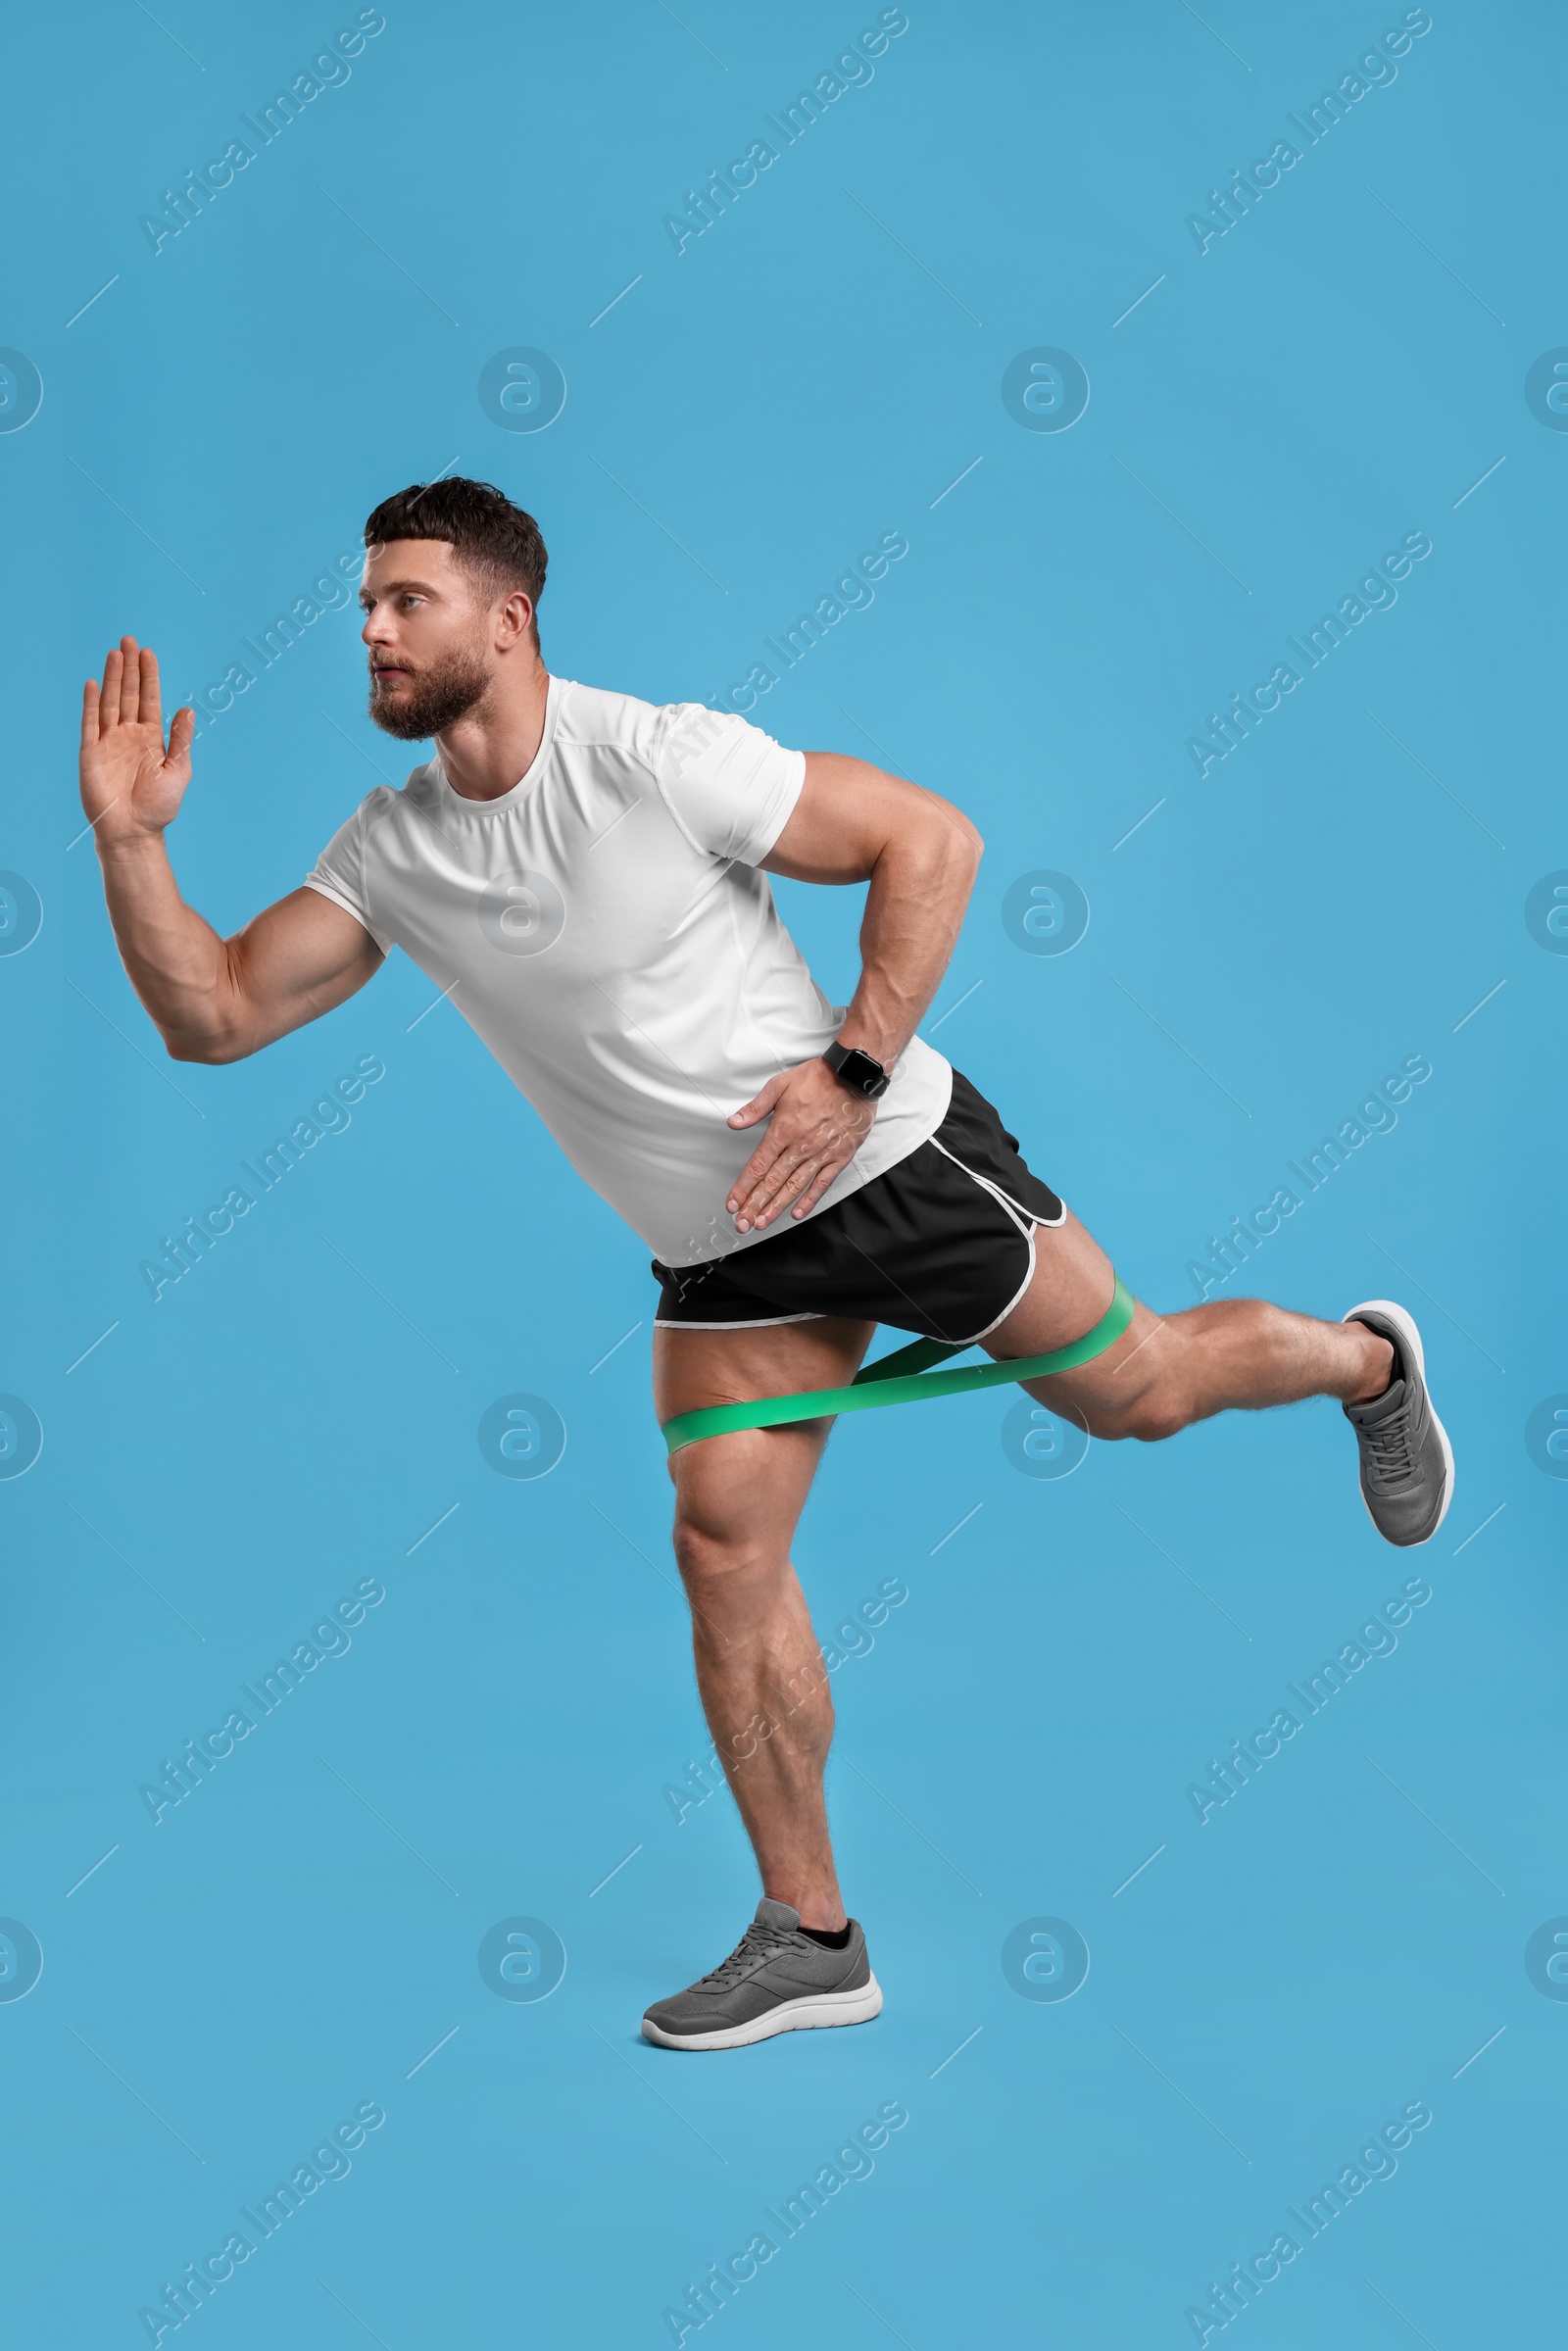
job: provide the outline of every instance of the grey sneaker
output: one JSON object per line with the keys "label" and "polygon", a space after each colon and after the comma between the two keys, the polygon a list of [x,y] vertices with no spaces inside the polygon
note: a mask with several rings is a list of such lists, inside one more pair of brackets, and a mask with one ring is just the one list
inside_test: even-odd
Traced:
{"label": "grey sneaker", "polygon": [[862,1929],[852,1920],[849,1944],[843,1951],[823,1947],[803,1932],[796,1909],[764,1896],[738,1947],[717,1969],[688,1988],[655,2004],[644,2017],[641,2030],[649,2040],[669,2048],[703,2050],[735,2048],[795,2029],[855,2024],[876,2017],[882,2006],[882,1993],[869,1968]]}
{"label": "grey sneaker", "polygon": [[1365,1403],[1342,1407],[1356,1432],[1360,1452],[1360,1488],[1373,1526],[1391,1543],[1402,1546],[1420,1545],[1434,1537],[1447,1510],[1454,1485],[1453,1457],[1448,1439],[1432,1406],[1424,1377],[1424,1358],[1419,1333],[1410,1313],[1393,1301],[1374,1299],[1350,1309],[1343,1319],[1360,1321],[1395,1347],[1395,1365],[1386,1394]]}

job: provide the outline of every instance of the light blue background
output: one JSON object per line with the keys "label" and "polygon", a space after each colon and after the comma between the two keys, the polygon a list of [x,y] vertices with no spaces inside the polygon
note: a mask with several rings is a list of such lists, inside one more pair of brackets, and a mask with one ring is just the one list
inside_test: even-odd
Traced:
{"label": "light blue background", "polygon": [[[169,0],[13,28],[11,269],[0,334],[42,371],[42,411],[0,448],[10,523],[5,864],[42,896],[42,933],[0,970],[9,1054],[7,1306],[0,1380],[42,1418],[42,1458],[0,1494],[7,1558],[4,1910],[42,1942],[41,1983],[3,2005],[10,2335],[38,2349],[145,2342],[137,2315],[364,2100],[387,2122],[201,2315],[207,2348],[665,2343],[662,2314],[888,2100],[909,2123],[712,2324],[729,2346],[1181,2345],[1204,2294],[1412,2099],[1434,2122],[1237,2323],[1253,2351],[1555,2339],[1567,2009],[1526,1979],[1527,1936],[1568,1907],[1561,1839],[1562,1519],[1568,1493],[1525,1452],[1530,1409],[1567,1385],[1556,1201],[1566,962],[1525,930],[1530,886],[1564,864],[1556,719],[1563,439],[1525,406],[1526,367],[1562,343],[1559,13],[1444,0],[1398,70],[1201,256],[1184,220],[1400,16],[1370,5],[917,6],[875,69],[678,257],[661,222],[878,13],[626,0],[564,12],[396,1],[353,69],[155,257],[137,221],[353,18],[290,1],[250,19]],[[641,2009],[723,1955],[757,1893],[728,1795],[676,1819],[662,1789],[705,1754],[648,1384],[648,1253],[579,1183],[459,1017],[402,956],[331,1018],[230,1069],[170,1064],[119,965],[74,794],[76,698],[122,629],[155,645],[175,692],[214,682],[398,486],[447,468],[495,479],[539,516],[553,555],[542,635],[552,668],[659,701],[718,695],[885,530],[911,551],[756,712],[784,742],[876,757],[963,805],[989,843],[971,915],[928,1025],[1155,1307],[1192,1303],[1188,1264],[1408,1054],[1433,1075],[1247,1268],[1246,1286],[1325,1316],[1385,1294],[1418,1312],[1460,1480],[1442,1537],[1415,1556],[1379,1543],[1330,1403],[1090,1455],[1065,1481],[1020,1476],[1001,1445],[1009,1393],[847,1422],[834,1440],[796,1555],[823,1632],[893,1574],[910,1596],[835,1681],[842,1736],[829,1786],[846,1887],[888,1995],[880,2022],[699,2064],[643,2045]],[[188,897],[225,930],[293,886],[361,794],[410,757],[368,725],[352,620],[326,615],[204,734],[172,852]],[[352,1118],[155,1306],[136,1267],[362,1054],[387,1066]],[[1251,738],[1200,782],[1184,741],[1410,530],[1433,555]],[[1200,1825],[1183,1791],[1418,1569],[1431,1603],[1234,1802]],[[387,1597],[190,1800],[153,1824],[136,1790],[367,1576]],[[1009,882],[1038,867],[1073,875],[1093,914],[1070,955],[1022,955],[999,918]],[[1072,352],[1093,389],[1070,432],[1022,431],[1000,399],[1006,363],[1037,344]],[[514,1391],[547,1397],[569,1437],[541,1482],[495,1476],[475,1443],[485,1407]],[[514,344],[550,353],[569,390],[547,432],[502,432],[475,396],[486,360]],[[551,1999],[503,2001],[478,1977],[480,1937],[514,1915],[547,1921],[569,1956]],[[1009,1931],[1039,1915],[1072,1923],[1093,1965],[1066,2004],[1017,1997],[999,1960]],[[786,885],[781,895],[825,986],[853,986],[855,904]]]}

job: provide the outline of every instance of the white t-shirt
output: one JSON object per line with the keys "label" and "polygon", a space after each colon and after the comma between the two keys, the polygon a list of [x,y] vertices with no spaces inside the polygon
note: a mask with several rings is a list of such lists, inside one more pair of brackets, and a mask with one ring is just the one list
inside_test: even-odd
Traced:
{"label": "white t-shirt", "polygon": [[[551,676],[541,745],[527,772],[506,795],[482,803],[454,792],[437,758],[413,771],[402,791],[377,786],[330,841],[307,882],[363,924],[384,952],[400,945],[462,1013],[537,1110],[580,1174],[668,1264],[703,1263],[793,1228],[789,1218],[738,1236],[724,1199],[766,1128],[729,1129],[725,1120],[774,1076],[821,1053],[845,1016],[816,987],[758,867],[780,834],[805,783],[805,759],[739,717],[690,703],[660,707]],[[948,1111],[952,1073],[946,1059],[916,1037],[897,1062],[868,1137],[812,1212],[840,1202],[928,1140]]]}

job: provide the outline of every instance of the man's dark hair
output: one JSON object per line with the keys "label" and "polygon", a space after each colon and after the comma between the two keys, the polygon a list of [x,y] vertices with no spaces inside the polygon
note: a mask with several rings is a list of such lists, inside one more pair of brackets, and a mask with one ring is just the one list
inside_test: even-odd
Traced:
{"label": "man's dark hair", "polygon": [[[548,556],[537,522],[492,484],[459,476],[424,485],[412,485],[379,504],[365,522],[366,547],[392,540],[416,539],[449,542],[456,558],[496,599],[520,586],[537,608],[545,583]],[[531,632],[536,652],[540,643],[536,615]]]}

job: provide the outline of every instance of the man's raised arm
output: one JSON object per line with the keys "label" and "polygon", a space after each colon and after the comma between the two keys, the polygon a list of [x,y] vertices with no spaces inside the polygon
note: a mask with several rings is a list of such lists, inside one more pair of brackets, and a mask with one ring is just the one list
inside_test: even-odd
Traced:
{"label": "man's raised arm", "polygon": [[163,841],[190,779],[194,711],[176,710],[165,748],[156,657],[127,636],[107,658],[102,686],[89,679],[84,687],[80,757],[81,798],[94,831],[113,927],[128,975],[172,1058],[217,1063],[238,1059],[327,1011],[364,986],[383,960],[381,951],[360,923],[318,892],[303,887],[267,908],[227,941],[181,899]]}

